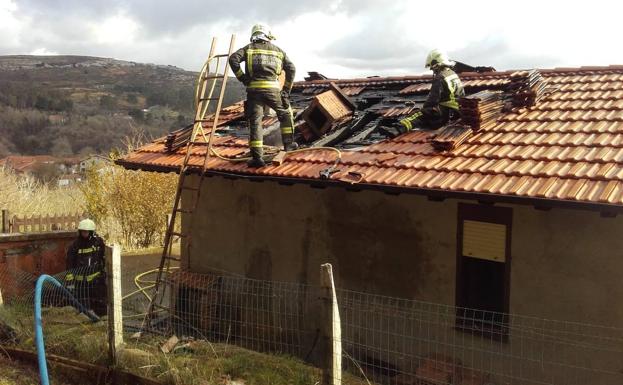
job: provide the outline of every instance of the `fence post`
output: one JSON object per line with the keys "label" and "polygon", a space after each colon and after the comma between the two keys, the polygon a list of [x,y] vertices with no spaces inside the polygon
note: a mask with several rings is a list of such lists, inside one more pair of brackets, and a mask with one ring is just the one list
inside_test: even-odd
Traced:
{"label": "fence post", "polygon": [[122,349],[123,341],[122,304],[121,277],[121,248],[117,243],[112,246],[106,246],[106,268],[107,278],[108,300],[108,329],[109,351],[109,359],[111,365],[117,365],[118,361],[118,352]]}
{"label": "fence post", "polygon": [[322,310],[322,333],[324,345],[322,361],[323,361],[322,367],[323,371],[321,385],[341,385],[342,367],[342,352],[341,329],[341,324],[331,264],[328,263],[321,265],[321,271],[320,282],[323,293]]}
{"label": "fence post", "polygon": [[9,233],[10,231],[10,221],[9,210],[7,209],[2,209],[2,233]]}

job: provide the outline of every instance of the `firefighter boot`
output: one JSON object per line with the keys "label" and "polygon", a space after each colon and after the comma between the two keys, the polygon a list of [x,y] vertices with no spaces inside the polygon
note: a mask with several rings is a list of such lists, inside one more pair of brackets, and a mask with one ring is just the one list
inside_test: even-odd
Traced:
{"label": "firefighter boot", "polygon": [[257,168],[264,167],[265,163],[263,159],[262,160],[263,152],[263,148],[259,147],[257,148],[251,148],[251,153],[252,157],[247,163],[248,166],[253,168]]}

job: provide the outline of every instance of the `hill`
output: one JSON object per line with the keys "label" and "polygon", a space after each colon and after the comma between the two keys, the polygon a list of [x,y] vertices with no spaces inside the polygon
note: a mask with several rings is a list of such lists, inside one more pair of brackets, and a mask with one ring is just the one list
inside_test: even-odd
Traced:
{"label": "hill", "polygon": [[[137,63],[106,58],[78,56],[0,56],[0,157],[11,153],[28,155],[49,154],[61,156],[91,153],[106,153],[113,147],[121,145],[123,138],[139,131],[146,133],[148,137],[158,136],[191,122],[194,115],[193,101],[195,83],[199,74],[172,66]],[[227,105],[244,98],[244,87],[236,81],[229,81],[225,101]]]}

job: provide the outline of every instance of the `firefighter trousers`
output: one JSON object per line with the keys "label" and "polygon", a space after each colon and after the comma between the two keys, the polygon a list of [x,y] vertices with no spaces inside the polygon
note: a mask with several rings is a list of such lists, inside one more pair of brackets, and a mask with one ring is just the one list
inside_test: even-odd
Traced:
{"label": "firefighter trousers", "polygon": [[263,127],[262,122],[264,115],[264,107],[267,106],[275,111],[279,120],[283,144],[286,145],[292,143],[294,131],[293,116],[291,108],[288,100],[283,100],[281,94],[280,89],[247,89],[247,100],[245,106],[245,111],[250,126],[249,145],[251,152],[253,158],[257,159],[262,157],[263,153]]}

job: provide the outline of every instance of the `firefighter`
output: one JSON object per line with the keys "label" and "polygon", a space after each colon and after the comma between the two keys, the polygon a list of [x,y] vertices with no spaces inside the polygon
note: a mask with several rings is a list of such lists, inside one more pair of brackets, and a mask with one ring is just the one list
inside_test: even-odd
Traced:
{"label": "firefighter", "polygon": [[[290,106],[289,97],[293,84],[295,73],[295,66],[289,59],[284,51],[271,42],[275,39],[267,25],[257,24],[252,29],[250,43],[237,51],[230,56],[229,63],[238,80],[246,86],[247,98],[245,105],[245,113],[249,122],[250,129],[249,144],[252,158],[248,163],[250,167],[264,167],[263,152],[263,141],[262,122],[265,106],[275,110],[280,123],[281,133],[285,151],[292,151],[299,147],[293,139],[294,129],[292,110]],[[285,83],[282,89],[278,80],[281,70],[285,71]],[[245,63],[244,72],[241,67],[241,62]]]}
{"label": "firefighter", "polygon": [[105,247],[104,240],[95,233],[96,227],[94,222],[90,219],[83,219],[78,226],[78,237],[70,246],[67,252],[66,260],[69,273],[65,277],[66,285],[83,305],[92,310],[98,315],[105,315],[107,312],[107,292],[105,272],[105,259],[104,259]]}
{"label": "firefighter", "polygon": [[393,127],[399,132],[391,132],[395,135],[407,132],[417,128],[428,129],[436,129],[442,127],[451,120],[458,118],[458,112],[459,106],[456,98],[464,97],[464,91],[462,83],[458,75],[454,72],[453,68],[454,62],[450,61],[444,52],[437,50],[433,50],[427,55],[425,66],[433,71],[433,78],[431,89],[422,109],[402,120]]}

